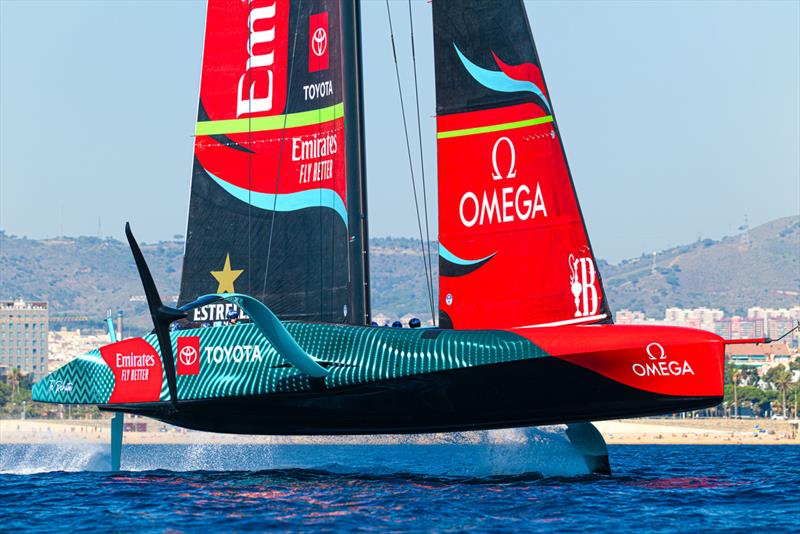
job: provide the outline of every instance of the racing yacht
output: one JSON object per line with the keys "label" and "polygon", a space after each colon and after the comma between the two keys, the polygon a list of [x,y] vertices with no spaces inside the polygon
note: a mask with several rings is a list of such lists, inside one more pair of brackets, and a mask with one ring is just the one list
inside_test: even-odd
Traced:
{"label": "racing yacht", "polygon": [[[567,423],[569,438],[598,472],[609,472],[605,442],[589,421],[661,414],[715,406],[723,397],[724,340],[711,332],[675,327],[615,325],[573,183],[558,123],[522,0],[432,0],[438,167],[439,286],[437,326],[404,330],[371,326],[360,17],[358,0],[208,0],[187,236],[178,307],[165,306],[130,227],[125,229],[145,290],[155,330],[149,335],[118,340],[79,357],[34,385],[33,399],[43,402],[98,405],[101,410],[142,415],[186,428],[216,432],[258,434],[355,434],[448,432]],[[122,435],[121,415],[112,424],[113,463],[118,469]],[[248,320],[236,325],[222,324],[229,308],[239,309]]]}

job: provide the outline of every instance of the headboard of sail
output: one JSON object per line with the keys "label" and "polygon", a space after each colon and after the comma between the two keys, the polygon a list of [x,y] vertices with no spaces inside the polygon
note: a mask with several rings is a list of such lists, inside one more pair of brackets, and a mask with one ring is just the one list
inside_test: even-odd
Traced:
{"label": "headboard of sail", "polygon": [[[179,302],[183,304],[205,293],[242,292],[263,300],[280,318],[345,322],[348,299],[347,204],[343,128],[340,4],[338,0],[235,0],[208,0],[187,236]],[[218,320],[214,312],[225,308],[214,306],[195,311],[195,320]]]}
{"label": "headboard of sail", "polygon": [[561,138],[522,0],[433,0],[433,13],[436,78],[440,261],[440,323],[454,328],[504,328],[609,321],[610,313],[565,156]]}

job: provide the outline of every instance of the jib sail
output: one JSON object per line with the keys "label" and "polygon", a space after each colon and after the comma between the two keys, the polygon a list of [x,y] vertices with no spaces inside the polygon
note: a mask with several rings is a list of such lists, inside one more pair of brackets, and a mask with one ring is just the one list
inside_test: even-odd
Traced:
{"label": "jib sail", "polygon": [[563,145],[522,0],[484,0],[456,1],[438,0],[433,2],[437,113],[440,255],[440,324],[457,328],[530,327],[610,320],[610,314],[564,152]]}
{"label": "jib sail", "polygon": [[[243,292],[264,301],[280,318],[353,323],[347,312],[353,308],[348,235],[350,194],[361,194],[348,186],[345,141],[345,100],[342,75],[343,46],[340,2],[333,0],[253,0],[247,1],[209,0],[208,5],[186,245],[179,301],[184,303],[203,294],[218,292]],[[216,306],[196,311],[194,320],[219,320]]]}

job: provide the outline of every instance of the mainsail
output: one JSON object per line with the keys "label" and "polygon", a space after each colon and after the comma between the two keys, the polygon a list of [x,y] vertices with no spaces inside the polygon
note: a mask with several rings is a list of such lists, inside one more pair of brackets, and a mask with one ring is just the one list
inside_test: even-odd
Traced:
{"label": "mainsail", "polygon": [[[180,295],[180,304],[211,292],[243,292],[262,300],[283,319],[363,323],[364,317],[353,317],[348,311],[364,307],[364,290],[352,287],[353,269],[363,269],[363,262],[355,266],[348,251],[352,241],[348,227],[362,224],[352,220],[353,199],[361,201],[358,163],[347,169],[344,111],[347,106],[343,81],[343,56],[348,53],[341,31],[342,6],[335,0],[252,0],[248,1],[210,0],[208,4],[187,236]],[[220,320],[212,308],[196,312],[195,320]],[[356,181],[348,180],[347,172],[356,173]]]}
{"label": "mainsail", "polygon": [[433,3],[437,112],[440,256],[440,324],[457,328],[508,328],[610,321],[610,314],[572,180],[552,106],[522,0],[475,0],[460,2],[440,0]]}

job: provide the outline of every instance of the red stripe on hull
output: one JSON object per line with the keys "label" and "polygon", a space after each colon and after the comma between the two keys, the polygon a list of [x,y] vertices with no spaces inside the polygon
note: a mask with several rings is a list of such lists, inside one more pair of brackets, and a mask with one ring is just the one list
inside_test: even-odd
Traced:
{"label": "red stripe on hull", "polygon": [[710,332],[685,328],[638,325],[594,325],[590,326],[569,326],[535,329],[515,329],[514,332],[527,338],[553,356],[590,370],[623,384],[645,391],[665,395],[719,397],[723,396],[724,358],[724,339]]}

